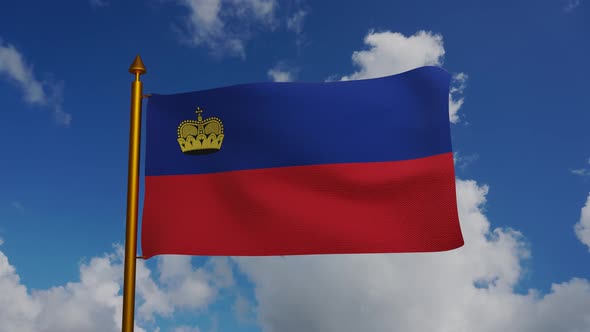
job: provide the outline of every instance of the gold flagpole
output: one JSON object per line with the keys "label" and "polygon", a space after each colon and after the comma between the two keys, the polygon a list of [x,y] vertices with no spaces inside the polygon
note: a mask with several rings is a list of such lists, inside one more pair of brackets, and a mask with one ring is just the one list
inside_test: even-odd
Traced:
{"label": "gold flagpole", "polygon": [[138,54],[129,69],[129,72],[135,75],[135,81],[132,82],[129,148],[128,171],[127,202],[126,231],[123,303],[122,332],[133,332],[134,328],[135,283],[136,277],[136,262],[137,240],[138,216],[139,176],[140,152],[141,124],[142,96],[142,83],[139,76],[146,73],[146,69],[139,55]]}

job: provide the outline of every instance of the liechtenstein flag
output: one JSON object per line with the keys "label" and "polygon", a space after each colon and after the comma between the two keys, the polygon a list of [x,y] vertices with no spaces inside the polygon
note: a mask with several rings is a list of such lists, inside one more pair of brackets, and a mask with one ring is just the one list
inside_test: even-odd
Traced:
{"label": "liechtenstein flag", "polygon": [[172,95],[153,94],[148,100],[145,175],[145,197],[142,220],[141,243],[144,258],[162,254],[251,256],[276,255],[422,252],[451,250],[463,245],[457,210],[454,170],[448,110],[450,75],[444,69],[427,66],[389,77],[354,81],[315,83],[261,83],[240,85]]}

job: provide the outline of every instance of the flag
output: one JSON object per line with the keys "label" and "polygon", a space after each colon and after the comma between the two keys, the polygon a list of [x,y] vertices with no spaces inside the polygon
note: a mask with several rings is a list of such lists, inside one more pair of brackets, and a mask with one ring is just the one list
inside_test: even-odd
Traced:
{"label": "flag", "polygon": [[448,110],[450,75],[441,68],[427,66],[389,77],[363,80],[319,83],[262,83],[238,85],[201,91],[168,95],[152,94],[148,100],[145,166],[145,191],[141,231],[142,254],[146,258],[161,254],[249,256],[317,254],[424,252],[450,250],[463,245],[457,210],[453,159]]}

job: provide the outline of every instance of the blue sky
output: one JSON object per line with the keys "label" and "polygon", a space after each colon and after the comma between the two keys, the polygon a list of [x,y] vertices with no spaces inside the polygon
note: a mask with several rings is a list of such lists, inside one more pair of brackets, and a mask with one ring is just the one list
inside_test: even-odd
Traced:
{"label": "blue sky", "polygon": [[165,256],[138,263],[137,331],[455,331],[590,331],[590,148],[590,96],[588,89],[590,42],[590,6],[585,0],[475,2],[471,1],[367,1],[359,2],[290,0],[128,1],[93,0],[62,2],[13,2],[0,10],[0,302],[0,331],[117,331],[120,318],[121,248],[124,243],[130,82],[133,76],[126,72],[135,55],[140,53],[149,72],[143,76],[144,92],[176,93],[242,83],[281,80],[312,82],[385,76],[425,65],[440,65],[454,75],[450,104],[457,177],[458,205],[466,246],[451,252],[428,254],[375,255],[269,258],[225,258]]}

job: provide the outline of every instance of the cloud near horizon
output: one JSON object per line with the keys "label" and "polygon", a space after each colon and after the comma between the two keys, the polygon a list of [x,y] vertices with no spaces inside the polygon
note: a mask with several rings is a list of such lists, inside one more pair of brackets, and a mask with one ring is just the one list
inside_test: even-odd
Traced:
{"label": "cloud near horizon", "polygon": [[[0,331],[39,332],[75,332],[79,331],[92,332],[115,332],[121,330],[122,307],[123,247],[116,245],[114,252],[92,258],[86,263],[80,264],[80,280],[41,290],[31,290],[22,284],[14,266],[10,264],[7,256],[0,250],[0,320]],[[169,256],[157,257],[158,267],[154,272],[148,269],[144,261],[138,260],[137,264],[136,291],[136,332],[145,332],[148,326],[152,326],[156,316],[170,317],[178,310],[197,310],[205,308],[214,301],[220,288],[231,287],[234,281],[228,259],[220,257],[212,258],[202,267],[195,268],[191,265],[189,256]],[[182,326],[179,331],[194,331]]]}
{"label": "cloud near horizon", "polygon": [[353,332],[357,331],[388,332],[393,330],[408,331],[475,331],[479,332],[516,331],[522,332],[585,331],[590,329],[590,284],[587,279],[573,278],[568,281],[552,284],[550,293],[544,295],[532,288],[525,294],[516,293],[515,288],[525,272],[523,264],[531,255],[528,244],[521,233],[510,228],[492,227],[484,212],[488,188],[473,181],[457,179],[458,206],[465,245],[457,250],[435,253],[308,256],[256,258],[235,258],[240,268],[255,284],[258,320],[264,331],[330,331]]}
{"label": "cloud near horizon", "polygon": [[[489,187],[472,180],[456,179],[459,218],[465,242],[463,247],[448,252],[401,254],[335,255],[251,258],[245,257],[233,258],[253,283],[257,302],[252,310],[258,312],[258,322],[264,331],[280,331],[284,332],[305,331],[313,332],[326,331],[354,332],[358,331],[387,332],[394,330],[410,332],[435,331],[472,332],[518,331],[522,332],[585,331],[590,329],[590,283],[586,279],[572,278],[568,281],[552,284],[550,292],[543,296],[539,290],[531,289],[525,294],[517,293],[516,288],[525,272],[524,264],[531,256],[530,247],[522,233],[507,227],[493,227],[484,212]],[[423,31],[409,37],[392,31],[367,34],[364,42],[370,46],[369,50],[354,52],[352,59],[359,70],[341,79],[358,79],[391,75],[426,65],[441,65],[444,52],[442,36]],[[463,91],[467,75],[461,73],[455,75],[455,86],[450,92]],[[458,101],[454,109],[450,108],[450,119],[456,116],[463,103]]]}

